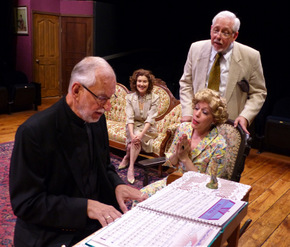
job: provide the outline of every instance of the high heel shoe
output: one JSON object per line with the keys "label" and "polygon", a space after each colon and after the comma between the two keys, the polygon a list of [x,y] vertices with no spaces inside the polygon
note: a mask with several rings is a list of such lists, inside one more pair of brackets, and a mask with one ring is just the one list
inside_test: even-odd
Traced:
{"label": "high heel shoe", "polygon": [[[134,170],[132,171],[133,170],[129,170],[131,168],[129,168],[127,173],[127,180],[130,184],[134,184],[135,180],[134,174]],[[130,177],[132,178],[129,178]]]}
{"label": "high heel shoe", "polygon": [[127,160],[125,160],[123,159],[118,167],[119,171],[120,170],[127,168],[128,166],[129,161]]}
{"label": "high heel shoe", "polygon": [[127,180],[130,184],[134,184],[135,180],[135,178],[131,179],[127,178]]}

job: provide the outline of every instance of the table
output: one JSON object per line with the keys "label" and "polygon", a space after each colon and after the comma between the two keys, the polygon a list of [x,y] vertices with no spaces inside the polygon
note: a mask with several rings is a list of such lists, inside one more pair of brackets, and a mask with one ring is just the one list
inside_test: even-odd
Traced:
{"label": "table", "polygon": [[[251,188],[249,185],[245,185],[230,181],[221,179],[218,179],[219,185],[219,189],[216,190],[208,189],[205,185],[211,177],[207,175],[194,172],[186,172],[183,177],[171,183],[168,187],[171,187],[168,189],[174,189],[190,191],[203,191],[205,198],[208,195],[215,195],[236,201],[243,199],[248,199]],[[221,246],[227,241],[229,246],[238,246],[240,223],[246,215],[248,206],[246,203],[239,211],[235,213],[231,219],[221,230],[219,235],[213,241],[210,246]],[[91,236],[90,236],[74,246],[80,247],[84,247],[86,242]]]}
{"label": "table", "polygon": [[228,246],[238,247],[238,244],[240,229],[240,224],[243,219],[246,215],[247,213],[248,205],[242,209],[224,229],[221,235],[215,240],[211,246],[213,247],[217,247],[222,246],[227,240]]}
{"label": "table", "polygon": [[[211,190],[205,187],[208,182],[209,182],[210,178],[208,175],[200,173],[194,172],[186,172],[182,177],[182,179],[178,179],[174,181],[170,181],[171,185],[175,187],[175,188],[179,188],[192,191],[203,190],[206,195],[214,194],[224,198],[229,198],[235,200],[240,200],[248,202],[250,193],[252,189],[251,186],[228,180],[219,178],[218,179],[219,188],[216,190]],[[236,216],[226,227],[223,232],[215,241],[211,246],[220,246],[226,241],[228,242],[228,246],[238,246],[238,243],[240,231],[240,224],[243,219],[247,213],[247,207],[244,207]]]}

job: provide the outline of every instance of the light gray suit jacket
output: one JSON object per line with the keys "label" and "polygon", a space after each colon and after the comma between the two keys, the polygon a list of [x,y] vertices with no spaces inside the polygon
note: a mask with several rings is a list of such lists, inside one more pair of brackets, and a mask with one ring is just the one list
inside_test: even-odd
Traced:
{"label": "light gray suit jacket", "polygon": [[[236,117],[241,116],[245,117],[248,121],[250,125],[259,112],[265,100],[267,94],[261,61],[260,54],[258,51],[237,42],[234,42],[228,77],[228,81],[226,87],[225,97],[227,102],[229,118],[234,120]],[[180,80],[180,99],[182,107],[182,116],[192,116],[192,99],[194,94],[205,87],[210,55],[211,53],[211,40],[205,40],[192,43],[190,48],[185,66],[184,67],[184,72]],[[237,82],[245,80],[249,83],[249,91],[247,92],[243,91]]]}

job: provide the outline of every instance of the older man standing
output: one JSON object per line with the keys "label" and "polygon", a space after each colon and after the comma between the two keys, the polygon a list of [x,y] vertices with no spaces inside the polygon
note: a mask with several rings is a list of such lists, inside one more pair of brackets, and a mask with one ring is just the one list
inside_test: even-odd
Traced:
{"label": "older man standing", "polygon": [[183,74],[180,80],[180,99],[182,107],[182,122],[191,121],[192,115],[192,101],[193,95],[201,89],[208,87],[219,91],[226,99],[228,107],[229,118],[235,120],[235,126],[240,124],[245,132],[249,133],[247,127],[251,124],[263,105],[267,94],[261,61],[259,52],[249,47],[235,41],[239,35],[240,20],[232,13],[228,11],[222,11],[213,18],[210,32],[211,40],[198,41],[192,44],[189,51]]}
{"label": "older man standing", "polygon": [[16,134],[14,149],[11,160],[10,175],[10,194],[12,207],[17,219],[15,228],[14,241],[15,246],[59,246],[63,245],[70,246],[102,227],[112,222],[126,212],[127,208],[124,202],[128,199],[136,199],[141,201],[145,199],[139,190],[125,185],[110,162],[107,127],[104,112],[111,109],[110,98],[115,94],[116,79],[114,71],[104,59],[97,57],[86,57],[73,68],[67,96],[49,108],[34,115],[19,127]]}

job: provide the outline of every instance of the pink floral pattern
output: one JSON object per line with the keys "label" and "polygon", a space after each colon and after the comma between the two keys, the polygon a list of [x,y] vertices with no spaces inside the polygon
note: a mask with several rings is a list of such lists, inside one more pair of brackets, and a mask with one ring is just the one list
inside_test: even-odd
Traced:
{"label": "pink floral pattern", "polygon": [[159,97],[158,115],[158,117],[159,117],[165,114],[165,113],[168,109],[170,104],[170,98],[166,91],[164,90],[160,87],[154,86],[153,89],[153,93],[157,94]]}

